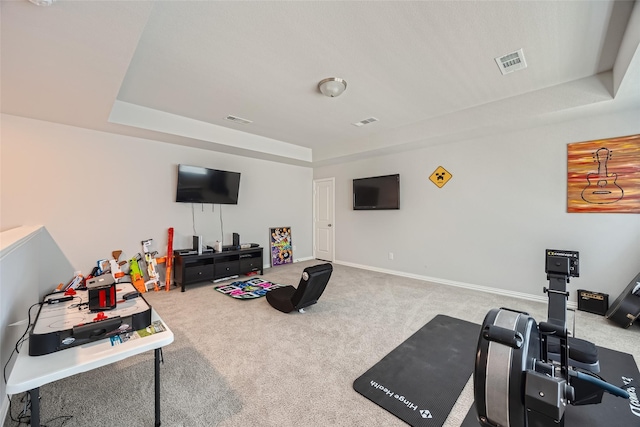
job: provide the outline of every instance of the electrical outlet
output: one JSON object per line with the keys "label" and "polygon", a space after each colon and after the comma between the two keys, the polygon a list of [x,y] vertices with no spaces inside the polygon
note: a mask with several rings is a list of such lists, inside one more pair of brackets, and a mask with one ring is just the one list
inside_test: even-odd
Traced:
{"label": "electrical outlet", "polygon": [[292,247],[293,252],[294,251],[296,250],[296,246],[294,244]]}
{"label": "electrical outlet", "polygon": [[389,260],[393,260],[394,259],[394,255],[393,252],[389,252],[389,255],[388,253]]}

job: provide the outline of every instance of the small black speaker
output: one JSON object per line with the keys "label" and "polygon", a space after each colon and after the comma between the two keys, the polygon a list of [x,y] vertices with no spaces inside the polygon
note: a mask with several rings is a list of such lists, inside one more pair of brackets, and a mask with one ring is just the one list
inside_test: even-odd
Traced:
{"label": "small black speaker", "polygon": [[193,250],[197,251],[197,255],[201,255],[203,251],[203,240],[201,235],[194,235],[193,238]]}
{"label": "small black speaker", "polygon": [[578,289],[578,310],[585,311],[592,313],[601,315],[605,315],[609,307],[608,300],[609,295],[602,293],[585,290]]}
{"label": "small black speaker", "polygon": [[240,237],[238,233],[233,233],[233,241],[232,245],[237,247],[240,246]]}

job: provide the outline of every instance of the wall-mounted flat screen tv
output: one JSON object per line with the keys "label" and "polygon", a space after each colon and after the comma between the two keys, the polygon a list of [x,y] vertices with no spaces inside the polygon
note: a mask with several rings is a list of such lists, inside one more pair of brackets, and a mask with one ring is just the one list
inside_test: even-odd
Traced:
{"label": "wall-mounted flat screen tv", "polygon": [[237,204],[239,191],[240,177],[240,173],[187,165],[178,165],[178,173],[176,197],[176,202],[199,203],[224,204]]}
{"label": "wall-mounted flat screen tv", "polygon": [[374,177],[353,179],[353,210],[387,210],[400,208],[400,178],[398,173],[394,175],[390,175]]}

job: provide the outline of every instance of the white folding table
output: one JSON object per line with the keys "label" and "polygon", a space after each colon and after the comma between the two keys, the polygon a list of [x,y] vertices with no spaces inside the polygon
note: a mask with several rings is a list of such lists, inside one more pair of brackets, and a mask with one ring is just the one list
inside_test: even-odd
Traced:
{"label": "white folding table", "polygon": [[[160,426],[160,371],[161,348],[173,342],[174,338],[173,332],[162,322],[166,330],[151,335],[127,341],[113,347],[109,338],[39,356],[28,356],[28,340],[23,344],[6,384],[6,393],[12,395],[28,391],[31,399],[31,426],[40,427],[39,387],[58,380],[107,365],[153,349],[155,353],[155,426]],[[153,308],[151,308],[152,323],[157,320],[162,321]]]}

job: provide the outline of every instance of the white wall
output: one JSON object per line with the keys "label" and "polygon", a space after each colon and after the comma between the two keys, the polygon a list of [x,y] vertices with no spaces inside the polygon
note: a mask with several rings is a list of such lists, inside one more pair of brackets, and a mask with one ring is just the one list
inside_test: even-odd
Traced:
{"label": "white wall", "polygon": [[[3,367],[7,364],[17,341],[25,331],[30,307],[49,293],[61,282],[66,282],[73,273],[73,269],[45,228],[37,226],[15,228],[0,233],[0,359]],[[5,393],[6,385],[3,379],[0,385],[0,419],[4,420],[8,406],[8,400]],[[16,358],[15,354],[6,368],[9,375]],[[38,308],[34,306],[30,313],[32,322],[38,313]],[[8,326],[23,321],[20,325]]]}
{"label": "white wall", "polygon": [[[114,249],[122,249],[129,257],[141,250],[140,241],[152,237],[161,255],[165,253],[167,227],[175,227],[175,247],[190,247],[193,231],[191,204],[175,203],[176,164],[183,163],[241,172],[240,204],[222,207],[226,243],[234,231],[240,233],[242,242],[255,242],[268,247],[268,226],[292,226],[296,259],[312,257],[312,178],[336,177],[336,261],[456,284],[493,288],[505,293],[517,293],[542,297],[541,287],[546,283],[543,264],[544,248],[579,250],[581,257],[581,278],[573,279],[569,287],[608,292],[613,299],[640,270],[640,216],[636,214],[566,214],[566,144],[573,142],[640,133],[640,111],[636,110],[547,126],[493,138],[484,138],[314,169],[288,165],[99,132],[6,115],[2,118],[0,230],[20,225],[44,224],[76,270],[89,271],[97,259],[108,257]],[[401,209],[397,211],[352,211],[351,206],[351,179],[392,173],[401,173]],[[220,238],[219,211],[197,205],[194,214],[196,231],[210,243]],[[440,164],[453,174],[453,179],[440,190],[427,179]],[[394,252],[394,260],[388,260],[388,252]]]}
{"label": "white wall", "polygon": [[[566,213],[567,143],[640,133],[640,110],[580,120],[489,138],[468,141],[314,169],[314,179],[336,177],[335,262],[369,267],[456,285],[498,288],[498,292],[516,295],[525,294],[544,299],[542,288],[546,283],[544,268],[544,248],[579,250],[581,265],[580,278],[572,279],[568,290],[585,289],[606,292],[614,299],[640,270],[640,214],[570,214]],[[352,178],[400,173],[401,189],[401,209],[396,211],[352,211]],[[428,179],[438,166],[444,166],[454,177],[440,190]],[[393,252],[395,260],[389,260],[388,252]]]}
{"label": "white wall", "polygon": [[291,226],[295,260],[312,257],[312,169],[136,138],[111,134],[2,114],[0,231],[23,225],[44,224],[75,269],[88,274],[99,258],[110,258],[112,250],[122,250],[128,258],[142,251],[141,240],[154,238],[154,248],[161,255],[166,254],[167,228],[175,228],[174,248],[192,247],[192,234],[202,234],[205,242],[211,245],[222,237],[219,204],[212,213],[212,205],[194,205],[174,202],[178,163],[241,172],[241,180],[238,205],[222,205],[222,223],[225,244],[231,244],[232,232],[239,232],[242,243],[258,243],[265,248],[264,265],[269,266],[268,249],[269,227]]}

